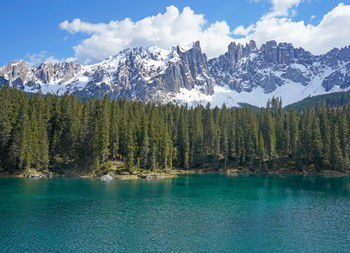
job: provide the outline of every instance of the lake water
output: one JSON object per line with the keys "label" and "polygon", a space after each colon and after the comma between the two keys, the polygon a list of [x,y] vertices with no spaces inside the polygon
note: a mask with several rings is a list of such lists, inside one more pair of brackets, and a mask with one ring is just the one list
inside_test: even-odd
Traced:
{"label": "lake water", "polygon": [[0,252],[166,252],[350,252],[350,179],[346,177],[279,176],[257,175],[229,177],[222,174],[181,176],[174,179],[150,181],[143,180],[102,182],[88,179],[66,179],[62,178],[30,180],[15,178],[0,178]]}

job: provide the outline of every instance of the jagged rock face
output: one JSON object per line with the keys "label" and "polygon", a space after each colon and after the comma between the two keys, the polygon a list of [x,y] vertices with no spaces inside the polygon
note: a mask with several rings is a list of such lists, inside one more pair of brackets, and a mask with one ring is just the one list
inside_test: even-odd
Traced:
{"label": "jagged rock face", "polygon": [[22,60],[20,60],[16,62],[11,62],[6,66],[2,69],[1,73],[3,78],[7,80],[11,80],[13,85],[17,88],[22,89],[24,88],[24,85],[31,85],[36,82],[35,74],[35,70],[30,67],[29,64]]}
{"label": "jagged rock face", "polygon": [[163,82],[167,92],[178,92],[181,88],[185,88],[189,90],[193,89],[196,86],[201,86],[202,91],[206,94],[212,94],[214,85],[213,79],[209,76],[209,72],[207,63],[207,59],[206,55],[202,53],[200,47],[199,42],[196,42],[191,50],[185,51],[180,46],[176,47],[176,53],[180,60],[172,63],[169,67],[165,72],[159,83],[161,85],[157,88],[161,88]]}
{"label": "jagged rock face", "polygon": [[[5,79],[7,84],[9,81],[15,87],[23,90],[40,89],[40,86],[44,84],[51,84],[53,83],[62,84],[66,81],[72,79],[81,69],[81,65],[77,64],[64,62],[65,63],[57,63],[53,65],[50,63],[44,63],[40,64],[38,68],[34,66],[30,66],[26,61],[20,60],[15,62],[11,62],[3,68],[0,72],[0,78]],[[2,82],[3,85],[5,82]]]}
{"label": "jagged rock face", "polygon": [[227,85],[232,89],[239,92],[244,91],[250,91],[259,86],[263,88],[267,94],[273,91],[279,86],[283,86],[287,81],[299,82],[306,86],[310,82],[309,73],[303,73],[304,67],[313,61],[313,56],[302,49],[295,49],[292,44],[284,43],[277,44],[274,40],[262,45],[260,49],[257,49],[255,42],[251,41],[250,43],[244,46],[231,43],[228,48],[228,52],[218,58],[209,61],[210,70],[211,74],[214,78],[216,83],[222,86]]}
{"label": "jagged rock face", "polygon": [[40,64],[38,68],[37,67],[36,75],[42,82],[43,83],[53,83],[58,81],[60,83],[64,83],[68,81],[74,77],[81,69],[81,65],[70,62],[57,63],[53,65],[49,63],[43,62],[45,63]]}
{"label": "jagged rock face", "polygon": [[[288,87],[299,88],[305,90],[301,95],[306,96],[334,91],[350,89],[350,47],[339,49],[334,49],[323,55],[315,56],[301,48],[294,48],[292,44],[273,41],[266,42],[259,49],[253,40],[245,45],[231,43],[226,53],[208,61],[206,55],[202,53],[199,42],[195,42],[190,46],[179,46],[166,50],[155,47],[127,49],[99,63],[91,65],[83,65],[67,62],[53,64],[45,62],[37,66],[31,66],[23,60],[12,62],[0,69],[0,86],[7,83],[19,89],[29,92],[53,93],[59,95],[66,94],[74,94],[78,96],[89,96],[102,97],[107,95],[112,99],[123,97],[132,100],[161,103],[172,101],[183,103],[189,102],[199,96],[203,96],[208,101],[212,100],[210,96],[215,96],[215,89],[221,87],[237,93],[255,91],[261,88],[265,94],[274,94],[283,87],[287,87],[283,92],[288,95]],[[233,95],[232,101],[238,97]]]}
{"label": "jagged rock face", "polygon": [[221,56],[209,61],[210,74],[214,79],[216,84],[223,86],[227,85],[232,89],[240,92],[244,91],[248,92],[257,87],[262,87],[266,93],[270,93],[277,89],[277,87],[292,83],[298,83],[307,86],[315,79],[319,79],[326,91],[330,91],[335,87],[339,87],[343,89],[350,87],[349,79],[350,74],[348,62],[350,62],[350,48],[335,49],[324,55],[319,56],[315,56],[301,48],[294,48],[292,44],[286,43],[278,43],[275,41],[270,41],[263,45],[258,50],[254,41],[251,42],[244,46],[231,43],[228,47],[228,52]]}
{"label": "jagged rock face", "polygon": [[206,55],[202,53],[199,42],[195,42],[191,47],[185,48],[178,46],[168,50],[164,50],[156,47],[127,49],[97,64],[86,66],[67,62],[54,64],[55,65],[45,62],[36,67],[31,65],[23,61],[12,62],[0,70],[0,81],[2,84],[8,81],[14,86],[25,91],[34,92],[52,93],[61,95],[65,93],[72,94],[79,96],[91,96],[102,97],[106,95],[113,99],[120,97],[148,102],[163,102],[168,93],[177,93],[182,88],[192,90],[195,86],[199,86],[202,92],[206,94],[212,94],[214,85],[213,79],[209,76],[209,72]]}

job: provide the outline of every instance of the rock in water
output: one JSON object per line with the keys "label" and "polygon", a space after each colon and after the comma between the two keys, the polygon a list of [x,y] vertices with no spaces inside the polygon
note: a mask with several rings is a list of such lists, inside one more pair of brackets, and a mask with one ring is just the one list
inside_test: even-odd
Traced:
{"label": "rock in water", "polygon": [[43,177],[39,174],[29,174],[28,173],[27,178],[40,178]]}
{"label": "rock in water", "polygon": [[113,180],[113,177],[110,175],[104,175],[101,177],[101,181],[109,181]]}
{"label": "rock in water", "polygon": [[151,180],[155,178],[153,175],[147,174],[146,177],[147,180]]}

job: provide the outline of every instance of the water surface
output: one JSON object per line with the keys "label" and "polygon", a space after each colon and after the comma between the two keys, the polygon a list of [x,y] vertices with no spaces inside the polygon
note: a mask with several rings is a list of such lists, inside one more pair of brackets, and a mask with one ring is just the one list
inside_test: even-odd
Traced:
{"label": "water surface", "polygon": [[102,182],[88,179],[66,179],[62,178],[31,180],[16,178],[0,178],[0,252],[194,252],[350,252],[350,179],[346,177],[316,177],[255,175],[234,177],[215,174],[181,176],[174,179],[150,181],[143,180]]}

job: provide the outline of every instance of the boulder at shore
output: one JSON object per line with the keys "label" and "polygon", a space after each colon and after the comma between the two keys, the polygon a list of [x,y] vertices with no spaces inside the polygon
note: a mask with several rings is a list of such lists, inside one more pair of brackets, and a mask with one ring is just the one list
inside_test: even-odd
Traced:
{"label": "boulder at shore", "polygon": [[101,181],[110,181],[114,179],[111,175],[104,175],[101,177]]}
{"label": "boulder at shore", "polygon": [[30,178],[40,178],[43,176],[39,174],[29,174],[25,177]]}

